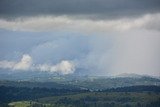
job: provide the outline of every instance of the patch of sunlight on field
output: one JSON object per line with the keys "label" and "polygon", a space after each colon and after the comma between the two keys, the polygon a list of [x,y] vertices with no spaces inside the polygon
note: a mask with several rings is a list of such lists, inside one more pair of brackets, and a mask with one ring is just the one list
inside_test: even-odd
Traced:
{"label": "patch of sunlight on field", "polygon": [[8,104],[10,107],[29,107],[31,105],[29,101],[19,101],[17,102],[12,102]]}
{"label": "patch of sunlight on field", "polygon": [[53,103],[52,105],[50,104],[44,104],[32,101],[19,101],[15,102],[12,102],[8,104],[9,106],[10,107],[26,107],[39,106],[52,107],[53,107]]}

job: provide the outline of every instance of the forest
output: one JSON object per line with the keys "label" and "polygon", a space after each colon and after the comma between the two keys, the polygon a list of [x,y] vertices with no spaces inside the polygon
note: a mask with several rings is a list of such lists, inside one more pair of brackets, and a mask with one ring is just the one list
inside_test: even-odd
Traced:
{"label": "forest", "polygon": [[82,89],[74,88],[76,89],[67,89],[45,88],[33,87],[35,88],[21,87],[1,86],[0,87],[0,107],[159,107],[160,103],[160,86],[136,86],[124,87],[114,88],[103,90],[97,90],[97,91]]}

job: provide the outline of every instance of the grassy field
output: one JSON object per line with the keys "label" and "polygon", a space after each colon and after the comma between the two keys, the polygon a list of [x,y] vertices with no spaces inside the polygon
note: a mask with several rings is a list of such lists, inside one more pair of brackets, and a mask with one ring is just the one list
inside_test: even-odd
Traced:
{"label": "grassy field", "polygon": [[42,107],[40,106],[45,107],[53,107],[53,103],[52,105],[50,104],[45,104],[47,103],[44,104],[32,101],[20,101],[16,102],[13,102],[8,104],[9,106],[10,107]]}
{"label": "grassy field", "polygon": [[29,101],[20,101],[16,102],[13,102],[8,104],[9,106],[14,107],[27,107],[31,105]]}

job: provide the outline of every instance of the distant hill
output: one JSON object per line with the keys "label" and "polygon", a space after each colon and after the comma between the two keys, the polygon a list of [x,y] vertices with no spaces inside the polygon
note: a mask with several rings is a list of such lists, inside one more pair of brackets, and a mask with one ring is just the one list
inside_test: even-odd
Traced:
{"label": "distant hill", "polygon": [[49,82],[41,81],[21,81],[11,81],[1,80],[0,82],[0,86],[5,86],[22,87],[32,87],[30,88],[37,87],[55,88],[63,89],[61,88],[73,89],[78,88],[82,89],[99,90],[103,90],[111,88],[123,87],[130,86],[137,86],[141,85],[150,86],[148,85],[160,86],[160,79],[148,77],[133,78],[129,77],[117,77],[113,78],[99,77],[92,77],[88,76],[82,77],[75,77],[65,76],[62,76],[58,77],[53,77],[52,80],[48,81]]}
{"label": "distant hill", "polygon": [[118,77],[128,77],[139,78],[144,76],[142,75],[141,75],[133,73],[123,73],[115,76]]}
{"label": "distant hill", "polygon": [[61,75],[53,73],[39,72],[16,72],[15,73],[11,72],[7,71],[9,72],[0,72],[0,85],[10,86],[23,87],[38,87],[57,88],[65,88],[63,87],[70,88],[78,88],[85,89],[98,90],[102,90],[110,88],[124,87],[128,86],[147,85],[151,85],[160,86],[160,78],[156,77],[149,76],[145,75],[131,74],[125,73],[115,76],[108,77],[106,76],[98,76],[80,75],[76,74],[70,75]]}
{"label": "distant hill", "polygon": [[114,76],[117,77],[125,77],[138,78],[145,77],[158,78],[160,79],[157,75],[157,77],[155,76],[143,75],[138,74],[134,73],[121,73],[121,74]]}

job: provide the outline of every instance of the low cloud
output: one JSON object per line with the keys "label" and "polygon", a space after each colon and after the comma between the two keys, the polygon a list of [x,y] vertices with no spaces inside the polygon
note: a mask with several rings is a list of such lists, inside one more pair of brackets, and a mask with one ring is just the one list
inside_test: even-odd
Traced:
{"label": "low cloud", "polygon": [[23,55],[21,60],[18,62],[13,61],[9,61],[3,60],[5,61],[0,61],[0,68],[3,69],[19,70],[25,71],[30,70],[40,71],[51,72],[57,72],[61,74],[69,74],[74,73],[75,69],[75,66],[73,62],[71,61],[64,60],[59,63],[54,65],[50,64],[41,64],[37,65],[32,63],[32,57],[30,55],[24,54],[26,55]]}
{"label": "low cloud", "polygon": [[0,68],[6,69],[19,70],[29,70],[29,68],[30,68],[32,63],[32,59],[29,55],[25,54],[26,55],[23,55],[21,60],[18,62],[13,61],[9,61],[3,60],[5,61],[0,61]]}
{"label": "low cloud", "polygon": [[32,64],[32,60],[31,56],[27,55],[23,55],[23,56],[20,62],[16,63],[13,68],[15,70],[29,70],[29,68],[30,68]]}
{"label": "low cloud", "polygon": [[36,66],[36,69],[42,71],[58,72],[60,72],[62,74],[67,74],[74,73],[75,69],[75,64],[74,66],[73,62],[64,60],[65,61],[62,61],[59,63],[55,65],[51,65],[45,64]]}
{"label": "low cloud", "polygon": [[16,63],[11,61],[9,61],[3,60],[5,61],[0,61],[0,68],[7,69],[7,68],[12,69],[13,69]]}

